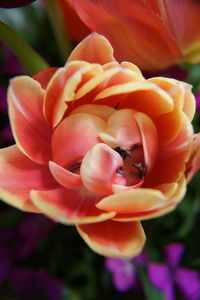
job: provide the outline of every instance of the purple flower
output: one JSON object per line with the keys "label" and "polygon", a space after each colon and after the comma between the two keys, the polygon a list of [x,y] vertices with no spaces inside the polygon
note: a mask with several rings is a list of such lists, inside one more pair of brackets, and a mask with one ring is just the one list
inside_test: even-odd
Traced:
{"label": "purple flower", "polygon": [[61,296],[63,291],[63,287],[62,283],[59,279],[49,276],[47,272],[43,269],[35,271],[27,268],[16,268],[11,271],[10,277],[10,285],[13,291],[18,295],[27,299],[39,297],[45,297],[50,300],[59,300]]}
{"label": "purple flower", "polygon": [[[0,41],[0,50],[3,54],[4,58],[2,62],[0,72],[1,70],[1,74],[5,74],[8,79],[11,76],[20,75],[25,73],[24,69],[14,54],[4,43]],[[4,116],[6,116],[8,108],[7,107],[7,91],[5,87],[4,86],[0,86],[0,114]],[[8,140],[13,140],[13,136],[12,134],[10,125],[8,121],[6,123],[6,117],[4,122],[1,124],[0,133],[0,138],[2,138]],[[11,1],[3,1],[6,2],[13,2]],[[3,117],[1,116],[0,116],[1,119]],[[1,0],[0,0],[0,4],[1,4]]]}
{"label": "purple flower", "polygon": [[10,270],[11,264],[11,256],[7,248],[3,246],[0,246],[0,283],[1,283],[7,279]]}
{"label": "purple flower", "polygon": [[34,0],[0,0],[0,7],[7,8],[14,8],[24,6],[31,3],[32,2],[36,1]]}
{"label": "purple flower", "polygon": [[138,284],[138,266],[146,264],[148,260],[147,254],[143,251],[140,255],[136,257],[131,259],[113,258],[106,258],[105,261],[105,265],[108,270],[112,273],[112,277],[113,283],[115,287],[118,291],[124,292],[128,290],[133,287],[136,287]]}
{"label": "purple flower", "polygon": [[40,240],[46,236],[49,232],[55,225],[55,223],[45,217],[41,215],[31,214],[27,214],[18,226],[14,228],[4,228],[0,229],[0,243],[10,254],[11,259],[14,263],[15,260],[23,259],[32,253],[37,246]]}
{"label": "purple flower", "polygon": [[37,246],[38,242],[48,234],[51,229],[55,226],[54,222],[41,215],[29,214],[23,219],[18,229],[18,243],[16,240],[15,248],[19,258],[23,258],[29,255]]}
{"label": "purple flower", "polygon": [[196,111],[200,113],[200,93],[199,91],[196,95]]}
{"label": "purple flower", "polygon": [[157,263],[149,263],[148,268],[148,274],[150,282],[159,290],[165,293],[165,300],[176,300],[174,289],[175,287],[179,289],[181,293],[185,296],[186,299],[191,300],[198,300],[200,297],[200,277],[198,272],[194,270],[184,269],[186,268],[179,267],[180,260],[184,250],[184,246],[178,243],[174,243],[166,247],[164,251],[165,255],[165,264]]}

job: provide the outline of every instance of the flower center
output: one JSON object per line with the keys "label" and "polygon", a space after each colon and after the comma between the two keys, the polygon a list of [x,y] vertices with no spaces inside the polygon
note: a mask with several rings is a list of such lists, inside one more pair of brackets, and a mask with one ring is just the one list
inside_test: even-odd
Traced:
{"label": "flower center", "polygon": [[144,161],[144,156],[143,149],[142,145],[136,144],[131,147],[132,148],[126,149],[126,150],[120,147],[118,147],[114,148],[115,151],[119,153],[123,160],[123,167],[120,167],[117,171],[118,175],[120,176],[124,176],[126,179],[127,186],[135,185],[136,184],[144,178],[146,174],[146,167]]}

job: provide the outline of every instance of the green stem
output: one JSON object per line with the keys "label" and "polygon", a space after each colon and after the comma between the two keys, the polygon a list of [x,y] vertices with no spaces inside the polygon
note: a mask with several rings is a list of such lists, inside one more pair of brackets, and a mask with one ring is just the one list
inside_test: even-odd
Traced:
{"label": "green stem", "polygon": [[27,71],[28,75],[33,75],[41,70],[49,67],[47,63],[41,58],[37,52],[33,49],[15,32],[7,25],[4,23],[0,21],[0,40],[2,40],[15,54],[19,60],[22,65],[24,66]]}
{"label": "green stem", "polygon": [[63,60],[63,63],[65,63],[73,48],[72,42],[67,31],[67,29],[64,23],[64,17],[58,0],[44,0],[45,4],[52,27],[59,48],[60,54]]}

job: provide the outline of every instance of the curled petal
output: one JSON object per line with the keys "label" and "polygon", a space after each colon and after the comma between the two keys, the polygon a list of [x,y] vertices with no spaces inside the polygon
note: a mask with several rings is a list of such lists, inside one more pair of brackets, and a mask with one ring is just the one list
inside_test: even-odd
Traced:
{"label": "curled petal", "polygon": [[185,91],[184,98],[184,103],[183,110],[188,117],[189,121],[192,121],[193,118],[196,110],[196,102],[195,97],[192,93],[191,90],[192,86],[188,84],[184,83],[183,82]]}
{"label": "curled petal", "polygon": [[81,98],[85,96],[85,97],[89,98],[89,96],[88,94],[92,92],[92,100],[98,92],[104,89],[105,87],[115,74],[119,73],[122,70],[118,67],[114,68],[110,68],[107,70],[101,72],[96,76],[92,77],[91,79],[86,81],[76,92],[75,97],[76,100]]}
{"label": "curled petal", "polygon": [[[54,127],[60,122],[67,108],[65,101],[74,99],[74,92],[78,85],[81,81],[82,77],[82,72],[88,69],[88,64],[83,62],[83,65],[78,64],[74,65],[68,65],[68,69],[64,68],[59,68],[55,73],[48,84],[45,96],[44,107],[44,114],[46,119],[51,126]],[[73,74],[77,72],[75,71],[79,72],[75,75]]]}
{"label": "curled petal", "polygon": [[173,152],[176,151],[181,151],[185,148],[188,148],[190,145],[192,141],[193,137],[193,129],[192,125],[188,120],[186,116],[183,116],[183,127],[179,134],[173,142],[166,146],[164,148],[165,151]]}
{"label": "curled petal", "polygon": [[90,149],[96,144],[98,143],[98,138],[100,133],[105,130],[106,124],[103,120],[96,116],[84,113],[78,113],[70,116],[64,119],[57,127],[54,131],[52,138],[52,149],[54,161],[55,162],[62,166],[67,167],[76,162],[81,162],[82,158],[86,153]]}
{"label": "curled petal", "polygon": [[31,159],[36,162],[42,164],[47,162],[51,157],[50,145],[51,131],[43,116],[43,102],[44,92],[41,88],[39,83],[32,79],[27,76],[20,76],[22,77],[17,77],[11,81],[11,83],[8,94],[9,112],[11,123],[12,128],[15,139],[21,151]]}
{"label": "curled petal", "polygon": [[184,88],[183,83],[174,79],[161,77],[154,77],[147,80],[147,81],[155,84],[169,94],[173,100],[174,104],[174,106],[180,109],[183,109],[184,101]]}
{"label": "curled petal", "polygon": [[156,126],[158,134],[160,147],[161,146],[165,146],[171,143],[177,138],[181,131],[183,127],[184,120],[184,116],[185,116],[183,112],[177,108],[175,108],[172,112],[164,114],[154,119],[154,122]]}
{"label": "curled petal", "polygon": [[157,155],[158,141],[157,129],[151,119],[146,115],[142,113],[139,112],[135,114],[135,119],[138,125],[142,139],[143,150],[144,152],[145,165],[147,169],[147,174],[150,172],[154,165],[155,160]]}
{"label": "curled petal", "polygon": [[131,109],[125,109],[117,111],[116,111],[112,114],[108,120],[108,127],[104,132],[100,134],[101,139],[109,145],[114,148],[119,146],[124,149],[130,149],[133,145],[142,143],[141,142],[141,136],[137,122],[135,119],[136,111],[135,111]]}
{"label": "curled petal", "polygon": [[104,121],[108,121],[107,120],[114,111],[115,113],[115,109],[109,106],[105,105],[87,104],[80,106],[71,112],[71,115],[77,113],[86,113],[97,116],[104,120]]}
{"label": "curled petal", "polygon": [[92,33],[81,42],[73,51],[68,59],[68,61],[81,60],[86,61],[92,63],[98,63],[103,65],[104,64],[115,60],[113,56],[113,50],[110,44],[106,38],[96,33]]}
{"label": "curled petal", "polygon": [[190,122],[193,118],[195,113],[195,107],[196,105],[195,98],[191,91],[192,86],[184,82],[169,78],[158,77],[152,78],[151,78],[146,81],[154,83],[158,86],[164,90],[173,98],[174,102],[174,106],[184,111]]}
{"label": "curled petal", "polygon": [[114,211],[118,213],[141,213],[150,211],[161,208],[166,205],[167,200],[165,196],[158,190],[141,188],[139,189],[132,189],[117,193],[113,195],[103,198],[96,206],[100,209],[107,211]]}
{"label": "curled petal", "polygon": [[144,245],[145,241],[145,235],[141,225],[139,222],[135,222],[123,223],[116,222],[109,220],[104,222],[77,226],[78,231],[81,236],[85,241],[91,249],[100,254],[105,256],[116,257],[132,257],[138,255],[141,251]]}
{"label": "curled petal", "polygon": [[100,143],[96,145],[89,151],[87,153],[83,159],[80,171],[81,176],[84,186],[90,191],[99,194],[108,194],[112,193],[112,184],[117,183],[123,185],[126,183],[126,179],[124,177],[117,174],[117,170],[123,165],[122,157],[115,151],[105,144]]}
{"label": "curled petal", "polygon": [[49,163],[49,167],[53,177],[54,177],[56,181],[64,187],[68,188],[68,189],[77,187],[81,185],[82,183],[80,175],[73,173],[69,171],[55,163],[51,161]]}
{"label": "curled petal", "polygon": [[81,224],[99,222],[112,218],[116,214],[113,212],[108,213],[98,210],[95,205],[101,197],[97,195],[90,193],[83,188],[72,189],[68,190],[61,187],[56,189],[46,191],[32,190],[31,193],[31,200],[40,211],[49,217],[58,222],[65,224]]}

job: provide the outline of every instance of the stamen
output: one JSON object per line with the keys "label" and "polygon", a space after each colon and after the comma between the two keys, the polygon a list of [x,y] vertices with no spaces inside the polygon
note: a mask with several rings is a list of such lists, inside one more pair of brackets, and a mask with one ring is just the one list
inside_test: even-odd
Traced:
{"label": "stamen", "polygon": [[130,150],[127,151],[121,148],[121,147],[118,147],[114,148],[115,151],[119,153],[123,160],[124,160],[128,157],[131,157],[131,155],[128,151]]}
{"label": "stamen", "polygon": [[114,109],[116,109],[117,110],[120,104],[120,102],[119,102],[115,105]]}
{"label": "stamen", "polygon": [[123,176],[124,176],[125,173],[124,172],[123,168],[121,167],[118,169],[117,170],[118,175]]}
{"label": "stamen", "polygon": [[79,169],[80,169],[81,163],[82,162],[78,162],[71,165],[71,166],[67,168],[68,171],[73,172]]}
{"label": "stamen", "polygon": [[143,147],[141,146],[143,145],[137,144],[133,145],[129,150],[128,148],[128,151],[132,151],[136,150]]}
{"label": "stamen", "polygon": [[144,163],[132,163],[133,166],[139,171],[137,175],[140,177],[138,178],[143,178],[146,174],[146,167]]}

